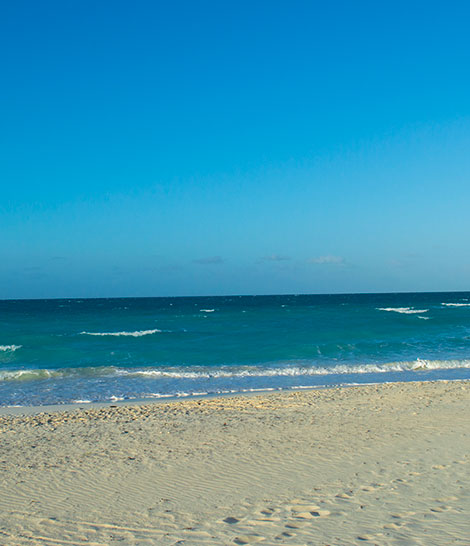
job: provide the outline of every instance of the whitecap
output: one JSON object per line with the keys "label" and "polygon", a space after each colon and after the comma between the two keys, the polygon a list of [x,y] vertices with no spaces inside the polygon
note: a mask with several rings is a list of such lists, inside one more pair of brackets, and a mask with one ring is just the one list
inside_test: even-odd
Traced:
{"label": "whitecap", "polygon": [[5,352],[9,351],[13,352],[21,348],[23,346],[21,345],[0,345],[0,351]]}
{"label": "whitecap", "polygon": [[162,330],[156,329],[147,330],[128,332],[129,331],[113,332],[90,332],[84,331],[80,332],[81,335],[100,336],[111,336],[118,337],[122,336],[127,337],[139,337],[153,334],[162,332]]}
{"label": "whitecap", "polygon": [[402,314],[417,314],[424,313],[429,311],[429,309],[422,309],[420,310],[409,307],[403,307],[399,308],[377,308],[377,310],[379,310],[389,312],[394,312]]}
{"label": "whitecap", "polygon": [[451,307],[470,307],[470,303],[441,303],[442,306]]}
{"label": "whitecap", "polygon": [[215,309],[214,309],[201,309],[199,310],[200,312],[211,313],[215,311]]}

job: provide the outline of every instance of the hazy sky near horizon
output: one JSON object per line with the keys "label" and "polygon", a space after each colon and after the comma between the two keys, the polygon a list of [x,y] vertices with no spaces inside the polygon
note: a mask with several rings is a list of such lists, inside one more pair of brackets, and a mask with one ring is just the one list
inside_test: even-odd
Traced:
{"label": "hazy sky near horizon", "polygon": [[19,1],[2,5],[0,21],[1,70],[0,103],[0,298],[87,297],[458,290],[470,290],[470,43],[468,2],[276,1],[227,2]]}

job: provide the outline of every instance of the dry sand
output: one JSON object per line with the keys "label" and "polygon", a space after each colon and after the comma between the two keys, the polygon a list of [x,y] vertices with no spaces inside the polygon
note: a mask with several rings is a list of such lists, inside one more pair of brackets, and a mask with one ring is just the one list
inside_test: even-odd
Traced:
{"label": "dry sand", "polygon": [[0,416],[0,544],[11,545],[223,545],[249,544],[324,545],[376,544],[381,545],[470,545],[470,481],[469,476],[470,382],[440,382],[384,385],[186,401],[50,412],[36,415]]}

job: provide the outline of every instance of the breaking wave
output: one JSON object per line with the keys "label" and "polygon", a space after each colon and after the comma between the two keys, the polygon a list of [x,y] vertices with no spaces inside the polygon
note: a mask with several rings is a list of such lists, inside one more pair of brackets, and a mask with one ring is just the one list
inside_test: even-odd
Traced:
{"label": "breaking wave", "polygon": [[199,366],[191,369],[174,367],[158,368],[143,368],[137,369],[113,367],[93,367],[60,369],[52,370],[47,369],[25,370],[10,370],[0,371],[0,381],[24,381],[67,378],[131,377],[153,378],[157,379],[161,378],[198,380],[203,379],[258,377],[286,377],[328,375],[363,374],[374,373],[409,372],[465,368],[470,369],[470,360],[426,360],[418,358],[418,360],[410,361],[355,365],[341,364],[329,367],[325,366],[320,367],[309,365],[290,365],[273,367],[241,366],[223,366],[215,368]]}
{"label": "breaking wave", "polygon": [[122,336],[127,337],[140,337],[154,334],[163,332],[162,330],[156,329],[150,329],[152,330],[147,330],[128,332],[129,331],[115,332],[90,332],[84,331],[80,332],[81,335],[100,336],[111,336],[118,337]]}
{"label": "breaking wave", "polygon": [[470,368],[470,360],[450,360],[446,361],[417,359],[416,361],[400,362],[394,362],[382,364],[347,365],[338,365],[330,367],[296,366],[290,366],[275,368],[261,368],[249,367],[232,369],[228,368],[220,368],[216,370],[206,370],[189,371],[165,369],[137,370],[121,370],[117,373],[122,375],[156,377],[181,378],[189,379],[212,378],[266,377],[287,376],[299,376],[348,374],[379,373],[413,371],[462,368]]}
{"label": "breaking wave", "polygon": [[13,352],[21,348],[23,346],[21,345],[0,345],[0,351],[5,352]]}
{"label": "breaking wave", "polygon": [[402,307],[400,308],[377,308],[377,310],[379,310],[389,312],[394,312],[402,314],[419,314],[424,313],[430,311],[427,309],[418,310],[410,307]]}
{"label": "breaking wave", "polygon": [[453,307],[470,307],[470,303],[441,303],[442,306]]}
{"label": "breaking wave", "polygon": [[43,369],[36,370],[12,370],[0,371],[0,381],[26,381],[31,380],[44,379],[54,377],[60,377],[61,374],[51,370]]}

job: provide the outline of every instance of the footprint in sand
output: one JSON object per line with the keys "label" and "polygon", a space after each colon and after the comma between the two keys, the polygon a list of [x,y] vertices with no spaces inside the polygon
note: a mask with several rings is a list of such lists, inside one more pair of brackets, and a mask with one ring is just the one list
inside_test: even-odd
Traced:
{"label": "footprint in sand", "polygon": [[265,540],[265,537],[258,535],[242,535],[244,536],[239,536],[234,539],[234,543],[238,545],[247,545],[257,543],[262,541]]}
{"label": "footprint in sand", "polygon": [[291,507],[291,511],[294,512],[309,512],[317,510],[321,509],[320,508],[320,506],[316,505],[302,504],[300,505]]}
{"label": "footprint in sand", "polygon": [[321,517],[327,517],[332,513],[328,510],[321,509],[320,506],[303,504],[304,505],[295,506],[291,507],[291,511],[293,516],[297,519],[311,519]]}
{"label": "footprint in sand", "polygon": [[234,517],[228,517],[223,520],[223,521],[228,524],[232,525],[238,523],[239,523],[240,520]]}
{"label": "footprint in sand", "polygon": [[393,529],[395,530],[400,529],[403,524],[399,523],[388,523],[390,524],[386,524],[382,527],[385,529]]}
{"label": "footprint in sand", "polygon": [[326,517],[330,515],[331,513],[330,511],[326,510],[315,510],[317,511],[312,511],[311,514],[315,517]]}
{"label": "footprint in sand", "polygon": [[295,517],[299,519],[313,519],[314,516],[313,516],[311,512],[296,512],[292,515]]}
{"label": "footprint in sand", "polygon": [[272,515],[275,511],[275,510],[270,508],[266,508],[260,511],[260,513],[264,515],[268,516]]}
{"label": "footprint in sand", "polygon": [[452,508],[449,506],[447,506],[443,505],[445,506],[440,506],[429,509],[433,512],[438,512],[438,513],[447,511],[448,510]]}
{"label": "footprint in sand", "polygon": [[341,493],[336,495],[336,498],[347,500],[351,499],[352,497],[352,495],[345,493]]}
{"label": "footprint in sand", "polygon": [[409,511],[410,512],[397,513],[391,514],[391,518],[392,517],[396,519],[400,519],[405,518],[410,516],[415,515],[415,512]]}
{"label": "footprint in sand", "polygon": [[297,533],[289,532],[282,532],[282,533],[274,537],[276,541],[277,540],[283,540],[287,538],[292,538],[297,535],[295,534]]}
{"label": "footprint in sand", "polygon": [[357,536],[357,539],[363,541],[369,541],[374,540],[378,537],[377,536],[365,534]]}
{"label": "footprint in sand", "polygon": [[288,529],[300,529],[305,526],[305,522],[298,521],[296,522],[289,522],[284,526]]}
{"label": "footprint in sand", "polygon": [[252,526],[260,525],[267,526],[271,526],[281,521],[281,518],[277,517],[264,517],[260,518],[257,518],[251,519],[244,521],[245,525]]}

